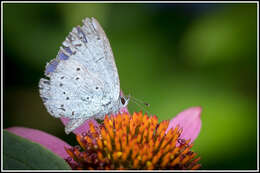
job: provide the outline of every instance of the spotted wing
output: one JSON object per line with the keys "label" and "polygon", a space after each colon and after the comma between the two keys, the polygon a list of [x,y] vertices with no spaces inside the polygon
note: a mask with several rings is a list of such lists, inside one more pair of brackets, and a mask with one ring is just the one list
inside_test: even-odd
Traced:
{"label": "spotted wing", "polygon": [[90,117],[95,115],[102,111],[102,99],[104,96],[104,84],[95,77],[84,65],[73,59],[66,60],[57,62],[57,65],[55,66],[56,62],[57,61],[53,61],[55,68],[51,73],[49,77],[51,79],[47,79],[41,78],[39,85],[40,91],[40,95],[43,100],[44,104],[51,115],[55,117],[67,117],[73,119],[79,118]]}
{"label": "spotted wing", "polygon": [[[77,61],[85,66],[87,70],[93,74],[96,78],[103,82],[105,87],[104,90],[105,94],[103,99],[108,101],[114,101],[118,100],[120,91],[120,86],[118,73],[113,54],[110,45],[109,41],[106,36],[102,28],[96,19],[92,18],[87,18],[83,20],[83,27],[78,26],[73,28],[72,30],[66,38],[59,50],[58,55],[55,59],[61,60],[65,60],[72,59]],[[47,67],[46,74],[50,71]]]}

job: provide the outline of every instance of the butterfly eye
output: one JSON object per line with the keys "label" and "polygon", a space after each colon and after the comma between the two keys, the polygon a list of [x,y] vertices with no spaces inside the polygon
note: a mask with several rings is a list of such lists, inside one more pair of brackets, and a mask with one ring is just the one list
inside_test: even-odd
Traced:
{"label": "butterfly eye", "polygon": [[121,101],[121,102],[124,106],[125,103],[125,100],[122,96]]}

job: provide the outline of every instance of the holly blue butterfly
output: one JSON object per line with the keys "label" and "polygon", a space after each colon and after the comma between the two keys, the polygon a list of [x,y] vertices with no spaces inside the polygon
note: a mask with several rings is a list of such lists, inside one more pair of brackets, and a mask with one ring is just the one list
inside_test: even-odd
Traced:
{"label": "holly blue butterfly", "polygon": [[108,38],[100,25],[94,17],[83,19],[83,26],[74,27],[62,44],[56,58],[47,63],[45,71],[45,76],[48,78],[41,78],[39,83],[40,95],[47,110],[53,117],[59,118],[64,117],[69,118],[69,122],[65,127],[65,133],[68,134],[81,125],[89,118],[102,118],[107,114],[114,114],[118,113],[120,109],[127,106],[129,98],[125,97],[120,94],[120,85],[118,73],[111,47]]}

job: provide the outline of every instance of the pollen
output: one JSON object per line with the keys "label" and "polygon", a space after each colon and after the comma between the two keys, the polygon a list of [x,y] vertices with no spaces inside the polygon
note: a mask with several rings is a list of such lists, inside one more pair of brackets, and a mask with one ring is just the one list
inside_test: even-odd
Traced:
{"label": "pollen", "polygon": [[[89,130],[87,135],[79,134],[75,137],[80,145],[71,149],[67,148],[65,149],[70,156],[77,164],[76,169],[102,169],[100,170],[109,169],[118,170],[122,169],[127,170],[149,170],[153,169],[158,170],[162,169],[167,170],[199,169],[202,165],[197,162],[201,159],[191,149],[193,145],[189,140],[179,139],[183,129],[177,126],[166,133],[169,123],[169,121],[165,120],[159,123],[157,116],[149,116],[140,112],[132,115],[124,113],[115,115],[105,116],[103,123],[98,131],[94,126],[92,122],[89,123],[90,130]],[[79,147],[83,148],[80,151]]]}

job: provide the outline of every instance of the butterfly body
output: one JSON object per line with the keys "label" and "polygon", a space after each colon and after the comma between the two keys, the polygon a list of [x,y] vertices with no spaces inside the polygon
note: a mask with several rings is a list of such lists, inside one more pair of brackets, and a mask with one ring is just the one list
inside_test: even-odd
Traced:
{"label": "butterfly body", "polygon": [[45,106],[50,114],[56,118],[65,117],[71,119],[64,129],[67,134],[80,126],[84,121],[90,118],[101,118],[108,114],[114,114],[119,112],[120,108],[125,107],[129,101],[120,95],[120,86],[118,73],[113,54],[108,40],[103,30],[95,18],[86,18],[83,22],[83,26],[74,27],[72,31],[66,38],[61,47],[56,58],[47,63],[46,67],[45,74],[49,79],[42,78],[39,83],[40,95],[43,100]]}

